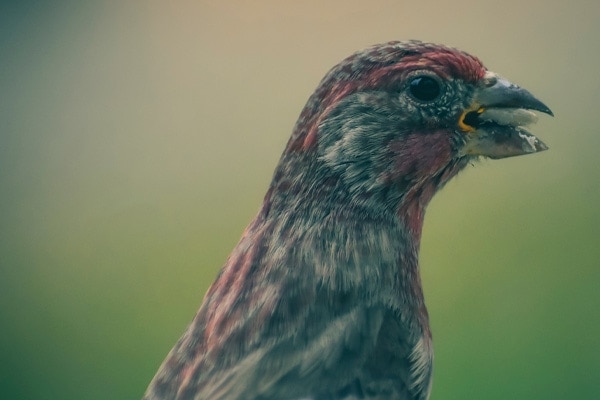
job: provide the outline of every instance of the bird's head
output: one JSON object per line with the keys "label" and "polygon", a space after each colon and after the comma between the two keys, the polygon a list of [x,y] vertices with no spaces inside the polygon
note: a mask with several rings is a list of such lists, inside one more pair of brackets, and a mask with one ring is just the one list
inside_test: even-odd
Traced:
{"label": "bird's head", "polygon": [[500,158],[538,152],[548,148],[523,127],[536,121],[534,110],[552,115],[550,109],[528,92],[487,69],[477,58],[456,49],[415,41],[382,43],[354,54],[336,66],[324,77],[302,112],[275,174],[271,192],[281,199],[290,198],[285,193],[301,194],[302,202],[312,198],[327,205],[333,198],[349,207],[358,206],[375,213],[394,212],[417,213],[415,224],[420,224],[422,210],[436,191],[472,160],[479,157]]}

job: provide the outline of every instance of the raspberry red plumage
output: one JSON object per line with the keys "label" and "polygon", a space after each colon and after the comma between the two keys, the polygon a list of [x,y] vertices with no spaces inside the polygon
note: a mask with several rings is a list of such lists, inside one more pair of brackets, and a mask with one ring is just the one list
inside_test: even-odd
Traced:
{"label": "raspberry red plumage", "polygon": [[466,82],[473,83],[482,78],[486,71],[484,66],[477,58],[456,49],[414,41],[412,42],[390,42],[384,45],[378,45],[354,54],[348,57],[332,69],[323,79],[315,92],[308,102],[301,114],[288,145],[288,150],[306,149],[316,143],[316,133],[319,121],[323,119],[341,98],[359,90],[371,90],[386,86],[402,80],[408,74],[413,71],[424,68],[429,68],[446,79],[461,79]]}
{"label": "raspberry red plumage", "polygon": [[477,156],[498,158],[544,150],[546,146],[521,127],[534,119],[530,110],[552,113],[529,93],[486,70],[478,59],[453,48],[413,41],[380,44],[348,57],[325,76],[300,115],[257,217],[248,227],[207,294],[196,317],[166,359],[146,392],[145,399],[291,399],[428,399],[433,355],[428,318],[419,277],[418,254],[425,208],[435,192]]}

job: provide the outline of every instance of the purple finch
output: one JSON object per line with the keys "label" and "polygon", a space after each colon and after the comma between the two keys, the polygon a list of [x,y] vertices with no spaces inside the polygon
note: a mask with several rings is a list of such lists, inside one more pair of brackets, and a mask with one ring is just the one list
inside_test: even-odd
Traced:
{"label": "purple finch", "polygon": [[147,390],[144,399],[245,399],[249,400],[352,399],[428,399],[431,386],[433,352],[430,329],[419,274],[418,255],[425,208],[436,191],[477,157],[501,158],[543,151],[548,147],[522,127],[537,120],[532,110],[552,115],[550,109],[528,92],[485,68],[478,59],[456,49],[415,41],[379,44],[347,57],[326,75],[304,107],[281,158],[257,217],[251,222],[206,295],[196,317],[165,360]]}

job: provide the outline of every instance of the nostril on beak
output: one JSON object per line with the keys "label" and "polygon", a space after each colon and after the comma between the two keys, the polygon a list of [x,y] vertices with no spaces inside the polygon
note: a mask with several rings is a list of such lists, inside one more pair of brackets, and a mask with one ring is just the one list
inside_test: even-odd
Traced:
{"label": "nostril on beak", "polygon": [[483,83],[485,87],[490,87],[494,86],[497,82],[497,77],[493,75],[488,75],[483,79]]}

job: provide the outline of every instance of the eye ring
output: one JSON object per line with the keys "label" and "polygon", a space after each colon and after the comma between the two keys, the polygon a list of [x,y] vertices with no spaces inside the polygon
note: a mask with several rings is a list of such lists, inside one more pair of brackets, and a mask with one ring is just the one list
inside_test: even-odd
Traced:
{"label": "eye ring", "polygon": [[438,79],[435,78],[430,75],[418,75],[410,79],[408,86],[408,89],[412,97],[417,100],[423,102],[430,102],[438,98],[442,92],[441,84]]}

